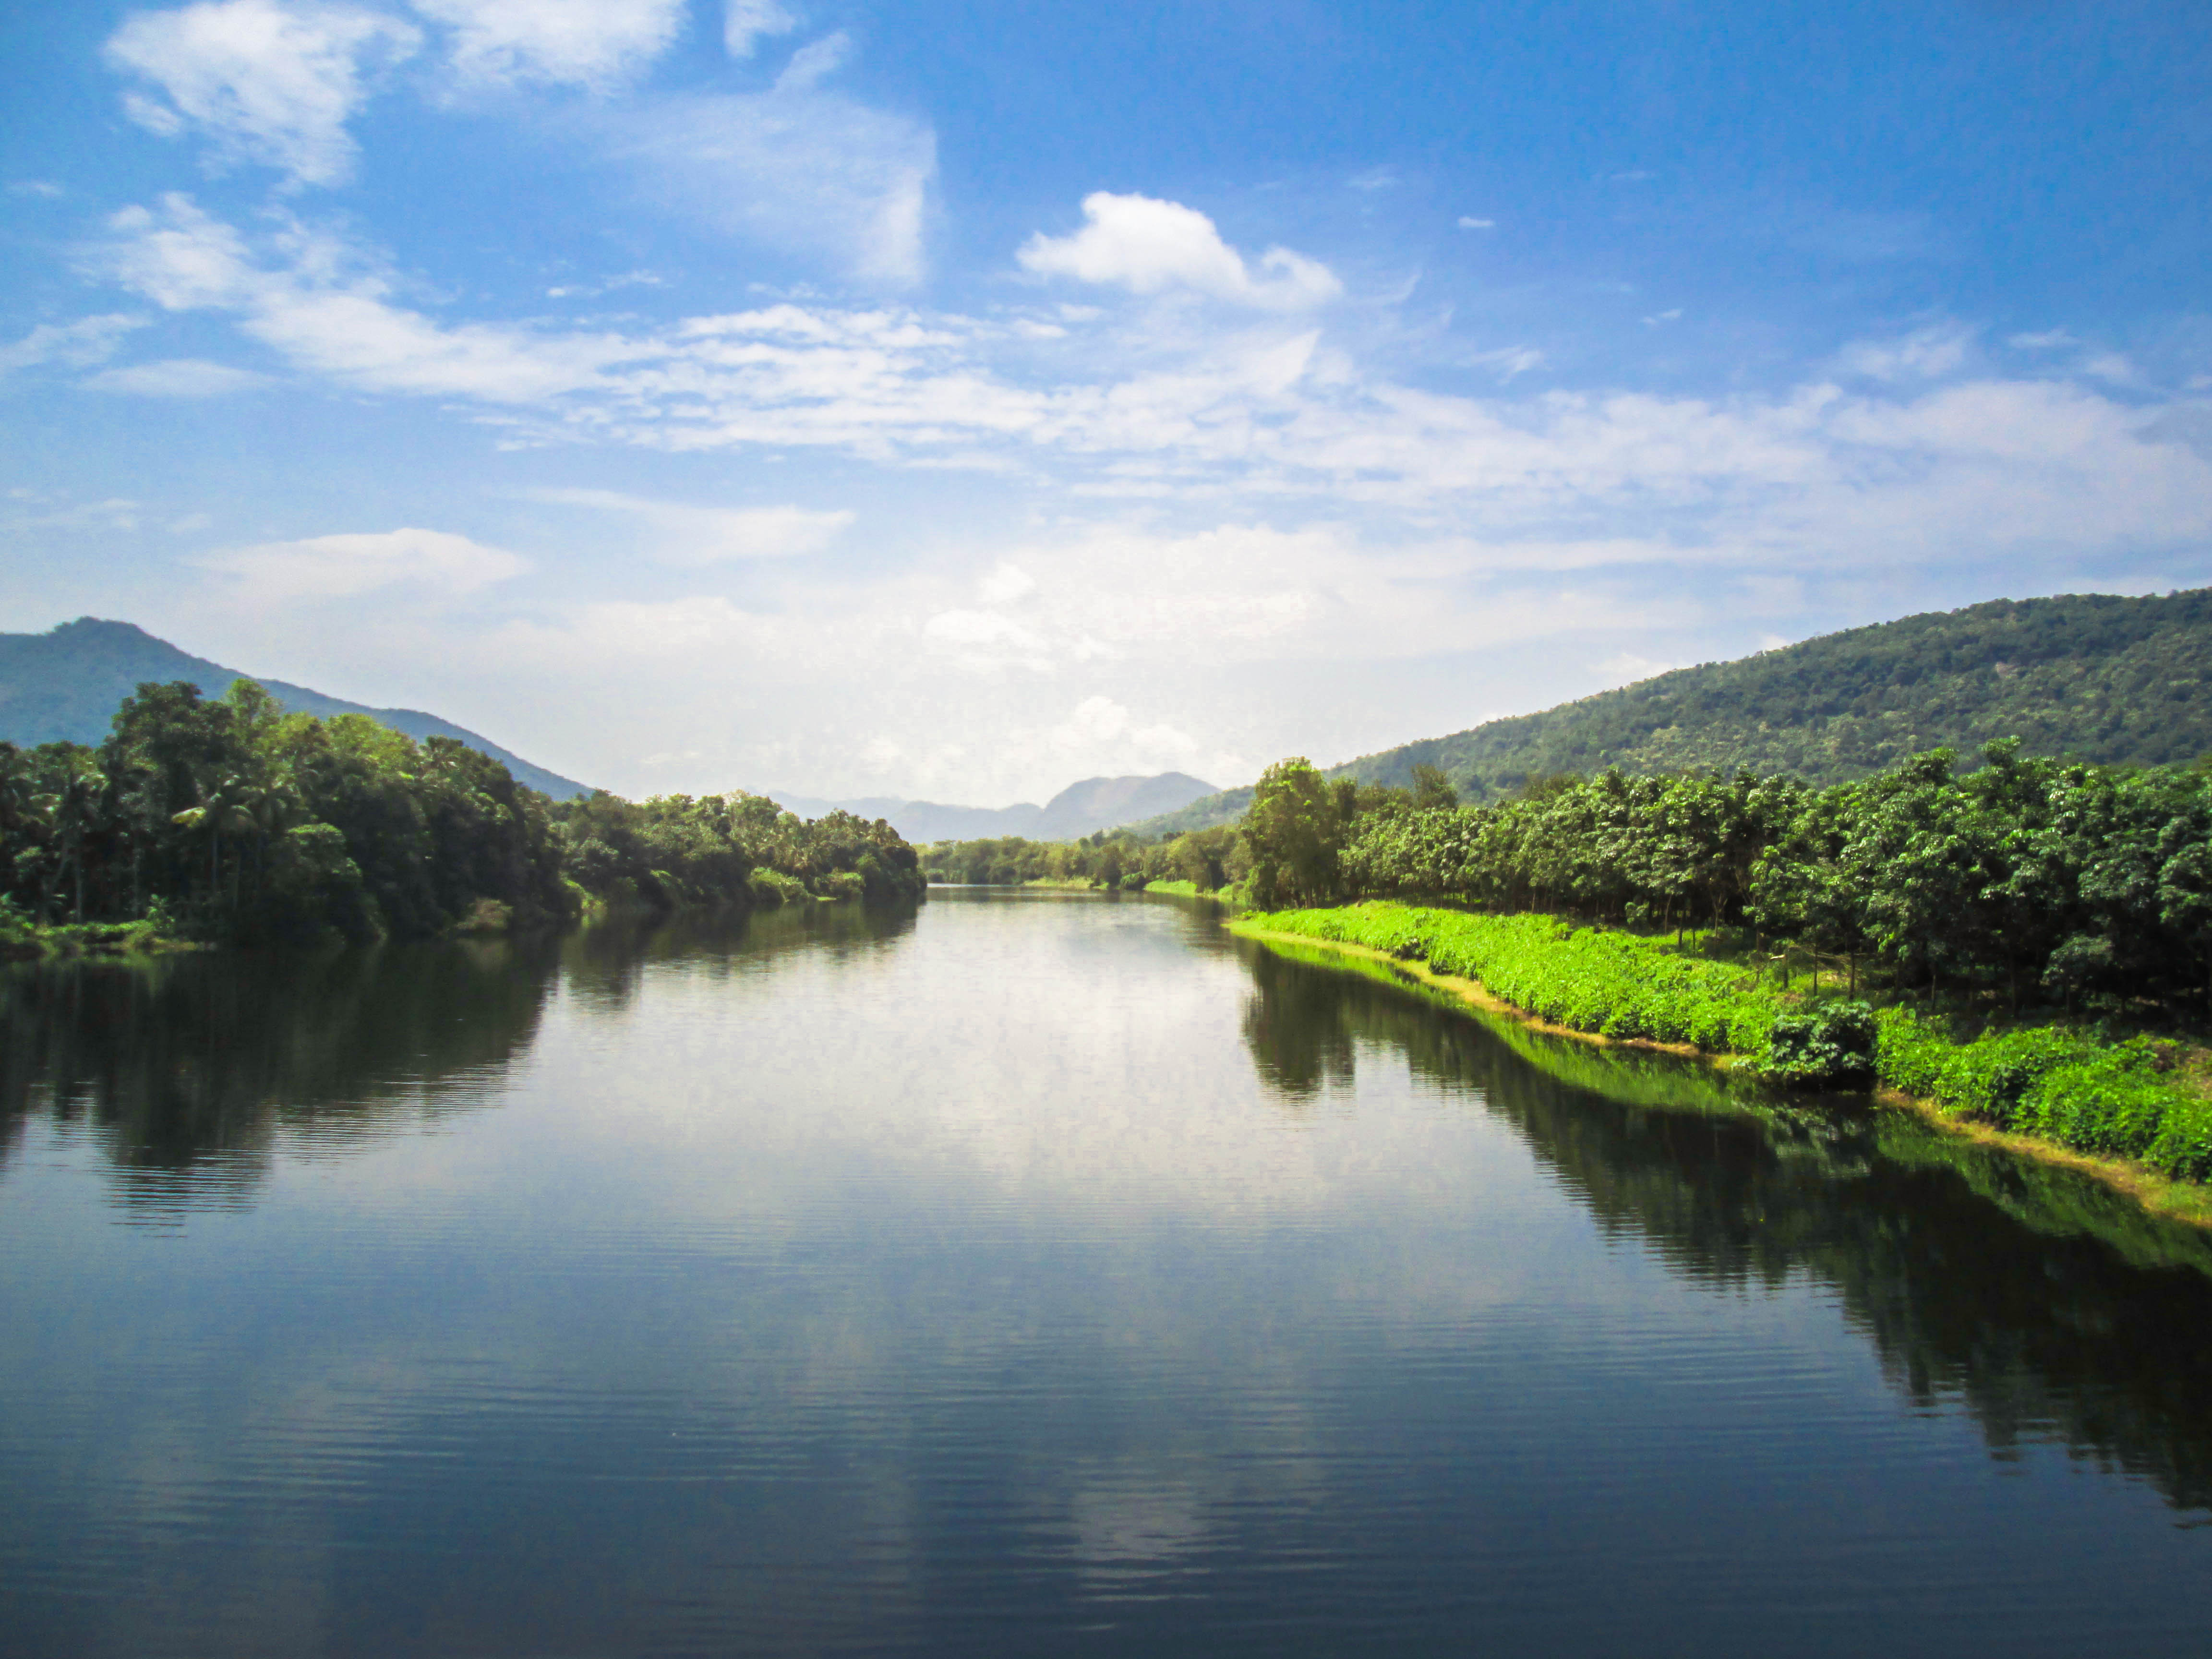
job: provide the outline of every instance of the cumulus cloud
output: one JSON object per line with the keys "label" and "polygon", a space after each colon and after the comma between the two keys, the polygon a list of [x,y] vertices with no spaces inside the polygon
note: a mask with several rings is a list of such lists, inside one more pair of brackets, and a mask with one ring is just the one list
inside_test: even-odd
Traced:
{"label": "cumulus cloud", "polygon": [[635,77],[672,44],[683,21],[685,0],[410,0],[416,10],[451,30],[451,65],[462,80],[483,83],[568,85],[606,91]]}
{"label": "cumulus cloud", "polygon": [[799,19],[775,0],[728,0],[725,10],[724,39],[726,52],[732,58],[747,59],[753,56],[762,39],[789,33],[799,26]]}
{"label": "cumulus cloud", "polygon": [[88,378],[82,384],[90,390],[158,398],[202,398],[256,390],[271,384],[269,376],[204,360],[173,359],[108,369]]}
{"label": "cumulus cloud", "polygon": [[124,336],[145,324],[146,319],[125,314],[104,314],[64,324],[39,325],[19,340],[0,346],[0,375],[52,362],[81,368],[110,356]]}
{"label": "cumulus cloud", "polygon": [[377,70],[413,54],[422,37],[413,26],[379,12],[343,4],[277,3],[277,0],[205,0],[178,10],[132,14],[106,44],[110,65],[150,84],[155,92],[127,94],[125,109],[137,123],[165,137],[195,130],[209,138],[217,164],[247,162],[276,167],[294,185],[336,184],[349,175],[357,153],[346,124],[368,97]]}
{"label": "cumulus cloud", "polygon": [[672,564],[696,566],[731,561],[783,558],[822,552],[853,522],[855,514],[847,510],[821,511],[791,505],[745,508],[709,508],[642,499],[611,491],[584,489],[553,489],[531,492],[531,498],[551,504],[582,507],[626,514],[648,532],[652,556]]}
{"label": "cumulus cloud", "polygon": [[1038,233],[1019,249],[1016,257],[1024,268],[1038,274],[1068,276],[1091,283],[1121,285],[1140,295],[1183,289],[1243,305],[1276,310],[1305,310],[1340,295],[1343,285],[1325,265],[1282,247],[1273,247],[1260,257],[1257,277],[1243,257],[1224,241],[1209,216],[1180,204],[1144,197],[1099,191],[1085,198],[1082,206],[1086,223],[1067,237],[1052,238]]}
{"label": "cumulus cloud", "polygon": [[247,598],[264,605],[348,599],[402,585],[450,593],[467,593],[523,573],[529,562],[513,552],[478,544],[462,535],[417,528],[403,528],[386,532],[332,535],[254,545],[208,554],[191,561],[202,568],[240,580]]}

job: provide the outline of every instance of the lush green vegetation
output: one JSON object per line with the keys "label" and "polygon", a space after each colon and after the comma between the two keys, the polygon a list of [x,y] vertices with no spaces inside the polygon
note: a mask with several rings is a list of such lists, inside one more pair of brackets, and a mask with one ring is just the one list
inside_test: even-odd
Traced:
{"label": "lush green vegetation", "polygon": [[1255,903],[1315,902],[1349,894],[1441,898],[1485,909],[1556,911],[1632,927],[1702,925],[1741,928],[1757,951],[1786,945],[1845,978],[2014,1011],[2041,1006],[2100,1012],[2129,1023],[2212,1018],[2212,772],[2202,768],[2112,769],[2027,758],[2010,740],[1990,744],[1981,769],[1960,777],[1945,750],[1918,757],[1872,779],[1819,789],[1789,778],[1603,775],[1547,780],[1505,803],[1424,809],[1411,795],[1384,795],[1347,817],[1339,808],[1346,792],[1294,762],[1270,770],[1246,823]]}
{"label": "lush green vegetation", "polygon": [[914,896],[921,887],[915,852],[886,825],[836,813],[806,823],[758,796],[661,797],[637,805],[602,793],[558,804],[517,783],[501,763],[446,736],[416,741],[364,716],[290,714],[253,681],[210,702],[191,683],[144,684],[122,705],[99,748],[59,741],[27,750],[0,742],[0,947],[112,944],[161,937],[295,944],[546,924],[595,904],[769,903],[805,897]]}
{"label": "lush green vegetation", "polygon": [[1782,1082],[1820,1084],[1875,1079],[1960,1115],[2096,1157],[2134,1158],[2177,1179],[2212,1178],[2212,1078],[2190,1068],[2181,1044],[2141,1036],[2118,1042],[2096,1031],[2053,1025],[1985,1030],[1967,1043],[1954,1042],[1950,1022],[1896,1006],[1876,1015],[1863,1001],[1783,990],[1778,975],[1742,961],[1692,955],[1672,939],[1581,926],[1546,915],[1488,915],[1376,901],[1347,907],[1249,915],[1246,929],[1361,945],[1446,975],[1479,980],[1492,995],[1560,1026],[1615,1038],[1682,1044],[1748,1059],[1757,1072]]}

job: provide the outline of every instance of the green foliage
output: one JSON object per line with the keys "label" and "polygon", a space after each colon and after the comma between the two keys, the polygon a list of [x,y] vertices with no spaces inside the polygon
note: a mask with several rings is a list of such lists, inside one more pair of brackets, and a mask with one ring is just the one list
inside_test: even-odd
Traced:
{"label": "green foliage", "polygon": [[604,793],[559,805],[518,784],[501,762],[442,734],[418,742],[362,714],[289,714],[261,686],[242,679],[212,702],[191,684],[144,684],[118,708],[101,746],[53,743],[27,752],[0,742],[0,921],[15,933],[137,923],[197,939],[295,944],[546,924],[593,903],[778,902],[787,884],[823,896],[912,896],[921,886],[915,852],[886,825],[835,812],[809,824],[760,797],[665,798],[635,805]]}
{"label": "green foliage", "polygon": [[1251,805],[1244,817],[1241,830],[1252,866],[1251,884],[1254,902],[1264,904],[1325,899],[1336,891],[1339,859],[1349,826],[1352,796],[1340,797],[1310,761],[1296,757],[1271,765],[1255,787]]}
{"label": "green foliage", "polygon": [[2114,1043],[2078,1029],[2046,1026],[1985,1031],[1966,1044],[1952,1043],[1936,1021],[1898,1007],[1881,1015],[1879,1051],[1881,1081],[2006,1131],[2037,1137],[2094,1156],[2135,1158],[2172,1176],[2200,1182],[2212,1177],[2212,1103],[2171,1068],[2171,1050],[2143,1036]]}
{"label": "green foliage", "polygon": [[921,850],[923,872],[932,882],[979,885],[1086,885],[1117,890],[1145,888],[1171,882],[1193,893],[1221,891],[1243,878],[1249,866],[1236,830],[1224,827],[1148,844],[1125,832],[1100,832],[1075,842],[1051,842],[1007,837],[936,843]]}
{"label": "green foliage", "polygon": [[1799,1086],[1847,1086],[1871,1081],[1876,1072],[1877,1021],[1874,1010],[1862,1000],[1828,1005],[1815,1012],[1777,1017],[1770,1028],[1763,1072],[1776,1080]]}
{"label": "green foliage", "polygon": [[2021,1007],[2039,1003],[2125,1013],[2151,1004],[2172,1017],[2206,1017],[2212,992],[2212,775],[2199,768],[2111,769],[2027,758],[2010,739],[1987,744],[1979,769],[1960,776],[1947,750],[1917,756],[1877,776],[1825,789],[1741,771],[1731,776],[1545,778],[1504,802],[1455,810],[1382,804],[1357,816],[1339,858],[1340,887],[1348,893],[1440,897],[1490,908],[1559,910],[1630,925],[1735,927],[1832,962],[1847,981],[1879,974],[1891,985]]}
{"label": "green foliage", "polygon": [[1665,940],[1583,926],[1545,915],[1486,915],[1376,902],[1340,908],[1255,914],[1247,921],[1256,928],[1366,945],[1405,960],[1424,960],[1436,972],[1479,980],[1494,996],[1562,1026],[1617,1038],[1689,1044],[1708,1051],[1763,1055],[1773,1022],[1785,1009],[1778,996],[1740,965],[1682,956]]}

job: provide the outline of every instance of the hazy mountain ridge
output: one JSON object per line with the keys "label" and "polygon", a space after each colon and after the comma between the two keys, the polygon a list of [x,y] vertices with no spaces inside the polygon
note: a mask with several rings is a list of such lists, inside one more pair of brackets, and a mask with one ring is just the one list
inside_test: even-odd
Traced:
{"label": "hazy mountain ridge", "polygon": [[1120,825],[1133,817],[1169,812],[1216,793],[1212,785],[1188,775],[1173,772],[1146,776],[1092,777],[1067,787],[1042,807],[1028,802],[995,809],[877,797],[839,801],[822,799],[771,790],[766,793],[789,810],[809,818],[840,808],[869,819],[884,817],[911,843],[1018,836],[1035,840],[1067,840]]}
{"label": "hazy mountain ridge", "polygon": [[0,738],[25,747],[60,739],[95,745],[106,738],[116,708],[143,682],[190,681],[209,697],[222,696],[236,678],[254,678],[290,710],[325,717],[348,713],[364,714],[417,739],[448,736],[504,763],[518,781],[559,799],[587,794],[590,787],[534,764],[476,733],[422,711],[369,707],[197,658],[130,623],[87,617],[40,634],[0,634]]}
{"label": "hazy mountain ridge", "polygon": [[[1948,745],[1967,757],[1990,739],[2018,735],[2029,752],[2120,765],[2188,762],[2212,751],[2212,588],[2142,598],[2092,595],[1996,601],[1838,632],[1736,660],[1686,668],[1544,710],[1365,756],[1328,769],[1328,776],[1403,786],[1418,763],[1440,766],[1468,801],[1494,799],[1545,773],[1591,773],[1614,765],[1627,772],[1731,771],[1741,764],[1825,784],[1872,774],[1915,752]],[[1235,821],[1250,800],[1249,788],[1227,791],[1129,827],[1149,836]]]}

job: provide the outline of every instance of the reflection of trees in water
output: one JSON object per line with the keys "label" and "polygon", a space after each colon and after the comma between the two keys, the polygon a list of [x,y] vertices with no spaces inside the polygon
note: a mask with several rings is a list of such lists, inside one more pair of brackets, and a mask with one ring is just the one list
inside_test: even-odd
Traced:
{"label": "reflection of trees in water", "polygon": [[129,963],[98,961],[36,966],[0,975],[0,1109],[16,1129],[33,1106],[95,1126],[114,1164],[125,1200],[161,1208],[241,1199],[259,1178],[273,1137],[283,1129],[309,1133],[322,1145],[371,1138],[400,1115],[432,1118],[472,1104],[477,1091],[454,1086],[506,1066],[531,1041],[557,963],[558,940],[546,937],[404,945],[320,955],[234,952]]}
{"label": "reflection of trees in water", "polygon": [[556,979],[601,1008],[626,1006],[654,963],[682,958],[715,973],[800,945],[841,959],[884,948],[914,927],[915,908],[805,904],[765,913],[690,912],[664,920],[614,920],[576,933],[405,945],[319,955],[235,951],[131,962],[95,960],[25,965],[0,971],[0,1159],[12,1154],[33,1109],[94,1127],[112,1163],[123,1200],[144,1213],[247,1202],[280,1133],[312,1139],[319,1149],[363,1143],[399,1127],[477,1108],[487,1097],[480,1085],[507,1069],[532,1043]]}
{"label": "reflection of trees in water", "polygon": [[1355,1077],[1352,1032],[1346,1017],[1346,990],[1361,981],[1340,984],[1337,977],[1261,950],[1249,960],[1257,992],[1247,1003],[1243,1019],[1243,1036],[1264,1084],[1291,1101],[1303,1103],[1324,1091],[1349,1087]]}
{"label": "reflection of trees in water", "polygon": [[612,916],[562,940],[561,967],[568,987],[593,1007],[611,1012],[630,1005],[653,968],[681,961],[687,971],[725,974],[769,954],[805,945],[839,963],[887,948],[915,928],[917,905],[806,902],[750,912],[705,908],[680,911],[665,917],[645,915]]}
{"label": "reflection of trees in water", "polygon": [[1802,1276],[1836,1291],[1850,1321],[1869,1336],[1892,1382],[1915,1406],[1962,1401],[1993,1449],[2051,1437],[2106,1467],[2150,1480],[2179,1507],[2212,1508],[2212,1245],[2197,1231],[2151,1218],[2083,1177],[1958,1142],[1902,1115],[1856,1104],[1779,1103],[1724,1087],[1693,1063],[1614,1056],[1428,1002],[1397,986],[1261,953],[1252,958],[1258,999],[1244,1028],[1261,1078],[1295,1100],[1310,1091],[1317,1055],[1346,1055],[1359,1039],[1401,1051],[1414,1073],[1482,1095],[1611,1236],[1639,1238],[1681,1277],[1719,1290]]}

